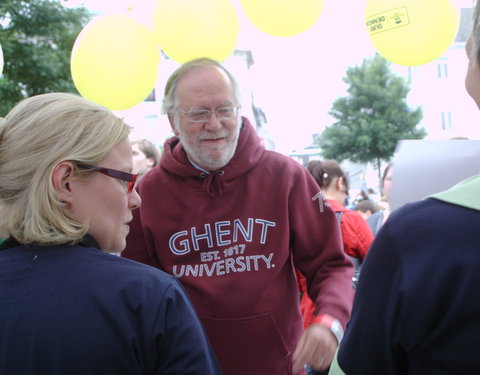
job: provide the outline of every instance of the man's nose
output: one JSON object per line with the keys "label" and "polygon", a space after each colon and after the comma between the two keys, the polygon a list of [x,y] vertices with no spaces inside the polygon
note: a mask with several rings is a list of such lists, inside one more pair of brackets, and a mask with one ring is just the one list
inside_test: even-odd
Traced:
{"label": "man's nose", "polygon": [[205,124],[205,129],[212,131],[218,130],[222,128],[223,124],[222,126],[221,120],[218,119],[215,111],[212,111],[210,115],[210,116]]}

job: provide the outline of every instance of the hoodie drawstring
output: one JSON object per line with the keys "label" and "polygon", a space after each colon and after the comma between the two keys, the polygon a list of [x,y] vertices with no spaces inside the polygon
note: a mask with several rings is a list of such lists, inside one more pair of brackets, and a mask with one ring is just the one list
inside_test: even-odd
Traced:
{"label": "hoodie drawstring", "polygon": [[199,177],[206,177],[205,183],[206,185],[206,190],[208,194],[212,197],[216,195],[215,193],[217,192],[221,195],[223,192],[223,190],[220,182],[218,176],[222,176],[225,172],[223,170],[219,170],[213,173],[207,174],[202,173]]}

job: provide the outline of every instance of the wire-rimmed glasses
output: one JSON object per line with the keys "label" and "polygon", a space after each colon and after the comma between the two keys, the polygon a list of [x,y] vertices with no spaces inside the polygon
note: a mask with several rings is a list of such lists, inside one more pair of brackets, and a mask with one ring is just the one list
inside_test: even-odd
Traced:
{"label": "wire-rimmed glasses", "polygon": [[215,115],[219,121],[226,120],[230,120],[235,119],[238,113],[240,106],[223,106],[213,110],[201,109],[192,109],[188,111],[184,111],[180,109],[177,111],[181,112],[187,116],[190,122],[199,123],[208,121],[212,113],[215,112]]}

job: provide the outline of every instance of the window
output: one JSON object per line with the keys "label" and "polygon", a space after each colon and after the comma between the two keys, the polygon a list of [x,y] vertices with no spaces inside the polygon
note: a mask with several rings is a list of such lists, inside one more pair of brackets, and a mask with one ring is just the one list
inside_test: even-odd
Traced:
{"label": "window", "polygon": [[446,113],[444,112],[441,113],[442,130],[452,130],[453,128],[452,119],[452,115],[450,111]]}
{"label": "window", "polygon": [[437,65],[437,74],[439,78],[448,78],[448,64],[446,63],[440,63],[438,64]]}

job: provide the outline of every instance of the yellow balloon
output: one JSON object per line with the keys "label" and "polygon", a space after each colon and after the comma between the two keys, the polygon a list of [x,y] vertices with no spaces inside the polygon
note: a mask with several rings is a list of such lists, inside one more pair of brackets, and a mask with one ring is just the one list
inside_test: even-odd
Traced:
{"label": "yellow balloon", "polygon": [[1,45],[0,46],[0,75],[2,74],[3,70],[4,63],[3,52]]}
{"label": "yellow balloon", "polygon": [[324,0],[241,0],[242,6],[247,16],[255,26],[264,32],[276,36],[292,36],[303,32],[315,24],[320,16],[324,5]]}
{"label": "yellow balloon", "polygon": [[365,22],[369,36],[376,50],[387,59],[399,65],[415,66],[427,63],[441,56],[453,42],[458,30],[460,17],[458,9],[452,4],[451,0],[368,0],[365,9]]}
{"label": "yellow balloon", "polygon": [[122,14],[113,14],[96,18],[86,25],[76,39],[71,56],[71,71],[74,83],[81,95],[112,110],[120,110],[129,108],[143,101],[153,89],[157,78],[160,53],[152,31],[145,26]]}
{"label": "yellow balloon", "polygon": [[235,9],[229,0],[157,0],[153,15],[153,22],[154,30],[157,40],[165,54],[178,63],[182,63],[198,57],[208,57],[222,62],[234,51],[238,36],[240,25]]}

